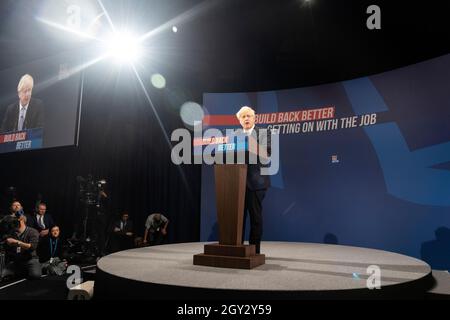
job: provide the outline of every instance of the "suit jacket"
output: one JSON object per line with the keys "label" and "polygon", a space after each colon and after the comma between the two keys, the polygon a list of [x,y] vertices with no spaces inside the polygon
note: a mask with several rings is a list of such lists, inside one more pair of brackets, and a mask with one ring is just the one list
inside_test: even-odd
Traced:
{"label": "suit jacket", "polygon": [[[133,232],[133,224],[131,220],[128,220],[124,228],[121,232],[124,233]],[[120,225],[122,220],[117,220],[114,224],[113,229],[113,231],[116,227],[120,229]]]}
{"label": "suit jacket", "polygon": [[[39,232],[40,232],[43,230],[41,226],[39,224],[37,220],[36,214],[34,214],[32,215],[27,217],[27,226],[31,227],[35,229]],[[44,217],[45,230],[48,229],[52,228],[55,224],[53,219],[51,215],[45,212]]]}
{"label": "suit jacket", "polygon": [[[39,128],[44,127],[44,109],[43,104],[41,100],[32,98],[29,103],[23,127],[24,130],[27,129]],[[0,133],[18,131],[19,109],[19,101],[8,106],[5,115],[4,114],[2,125],[0,131]]]}
{"label": "suit jacket", "polygon": [[[267,190],[270,186],[270,176],[266,175],[261,175],[261,168],[269,165],[264,165],[259,162],[259,156],[257,164],[248,164],[247,169],[247,187],[250,191]],[[271,137],[269,129],[267,132],[267,138],[263,135],[263,140],[260,141],[259,132],[261,128],[255,126],[254,131],[251,135],[256,134],[257,142],[267,148],[267,152],[270,157],[271,154]]]}

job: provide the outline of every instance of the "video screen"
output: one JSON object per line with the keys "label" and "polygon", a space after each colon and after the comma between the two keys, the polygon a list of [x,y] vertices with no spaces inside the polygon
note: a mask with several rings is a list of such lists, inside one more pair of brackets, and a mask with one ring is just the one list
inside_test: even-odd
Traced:
{"label": "video screen", "polygon": [[69,73],[75,61],[69,57],[60,56],[56,58],[51,57],[34,61],[28,64],[0,71],[0,153],[20,151],[35,149],[72,145],[77,143],[78,122],[81,93],[81,75]]}
{"label": "video screen", "polygon": [[[2,32],[0,43],[2,50],[0,54],[0,154],[5,153],[73,145],[78,143],[78,130],[82,90],[82,73],[79,68],[82,58],[74,46],[70,46],[75,40],[63,33],[60,37],[56,37],[51,28],[38,20],[48,17],[48,12],[56,2],[35,3],[28,1],[16,1],[4,5],[5,10],[0,21]],[[62,6],[56,8],[52,12],[63,19],[67,19],[66,7]]]}

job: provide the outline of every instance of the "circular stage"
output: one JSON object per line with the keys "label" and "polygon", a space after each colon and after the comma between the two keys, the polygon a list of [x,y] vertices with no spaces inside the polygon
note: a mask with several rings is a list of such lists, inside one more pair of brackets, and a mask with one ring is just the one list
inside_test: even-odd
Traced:
{"label": "circular stage", "polygon": [[[166,245],[142,248],[118,252],[104,257],[98,261],[95,285],[95,298],[152,299],[267,299],[330,298],[334,299],[359,298],[402,298],[421,297],[432,284],[431,267],[423,261],[407,256],[385,251],[356,247],[307,243],[277,242],[263,242],[260,249],[266,256],[266,264],[250,270],[218,268],[193,265],[193,255],[203,252],[204,243],[189,243]],[[371,275],[368,271],[368,266],[378,266],[380,270],[381,289],[370,290],[367,286],[368,279]]]}

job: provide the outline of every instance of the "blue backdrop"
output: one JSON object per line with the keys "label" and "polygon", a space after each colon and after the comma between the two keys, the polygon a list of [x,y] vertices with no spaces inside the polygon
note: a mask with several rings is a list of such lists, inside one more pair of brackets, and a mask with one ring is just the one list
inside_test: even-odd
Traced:
{"label": "blue backdrop", "polygon": [[[376,124],[352,128],[342,128],[340,119],[338,129],[323,131],[280,133],[280,171],[272,180],[272,186],[268,191],[263,204],[264,228],[263,240],[284,241],[321,242],[383,249],[422,258],[436,269],[450,269],[450,54],[429,61],[373,76],[331,84],[305,88],[253,93],[204,93],[204,108],[209,115],[235,114],[243,104],[251,106],[259,113],[269,113],[313,109],[329,106],[335,106],[335,119],[376,113]],[[213,168],[205,165],[202,171],[202,198],[201,241],[211,241],[217,239]]]}

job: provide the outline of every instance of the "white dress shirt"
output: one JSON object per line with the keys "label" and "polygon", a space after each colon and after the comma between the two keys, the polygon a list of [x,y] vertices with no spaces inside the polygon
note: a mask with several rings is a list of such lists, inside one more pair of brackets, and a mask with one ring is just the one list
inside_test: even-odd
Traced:
{"label": "white dress shirt", "polygon": [[247,134],[247,135],[251,135],[251,134],[255,127],[255,125],[254,125],[249,129],[243,129],[243,132]]}
{"label": "white dress shirt", "polygon": [[46,227],[44,221],[44,216],[39,214],[36,215],[38,223],[41,227],[42,229],[46,229]]}

